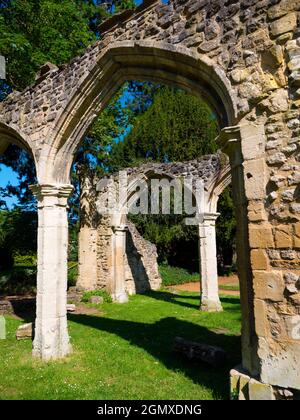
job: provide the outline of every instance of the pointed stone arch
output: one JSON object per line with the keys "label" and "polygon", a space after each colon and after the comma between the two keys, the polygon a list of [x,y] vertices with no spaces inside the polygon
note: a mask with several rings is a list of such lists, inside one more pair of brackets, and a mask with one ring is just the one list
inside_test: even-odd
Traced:
{"label": "pointed stone arch", "polygon": [[222,69],[206,56],[200,56],[181,46],[176,46],[164,43],[149,41],[120,41],[106,47],[90,70],[83,79],[71,97],[57,121],[54,136],[53,147],[57,152],[52,176],[61,182],[67,182],[71,165],[70,157],[74,155],[80,143],[93,121],[125,81],[132,80],[153,81],[171,85],[181,88],[194,95],[202,97],[211,107],[215,111],[220,128],[234,124],[237,120],[237,109],[235,93],[226,75]]}

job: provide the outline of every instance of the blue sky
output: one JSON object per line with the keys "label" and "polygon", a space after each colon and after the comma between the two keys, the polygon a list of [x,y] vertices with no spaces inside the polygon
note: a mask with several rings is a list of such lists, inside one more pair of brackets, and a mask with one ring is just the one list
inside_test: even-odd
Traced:
{"label": "blue sky", "polygon": [[[0,165],[0,188],[5,186],[9,183],[12,185],[18,185],[17,178],[17,174],[9,168],[8,168],[4,165]],[[8,207],[11,208],[15,203],[16,205],[16,201],[14,197],[6,197],[5,200]]]}

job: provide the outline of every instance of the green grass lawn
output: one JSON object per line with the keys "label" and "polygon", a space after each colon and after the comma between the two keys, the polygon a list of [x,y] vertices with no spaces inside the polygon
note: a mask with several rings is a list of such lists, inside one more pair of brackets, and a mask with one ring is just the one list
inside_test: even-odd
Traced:
{"label": "green grass lawn", "polygon": [[[0,342],[0,399],[186,399],[227,399],[229,395],[229,370],[240,362],[240,307],[238,298],[226,296],[222,298],[224,313],[202,313],[198,310],[199,295],[191,293],[150,292],[149,294],[133,296],[127,304],[103,304],[98,315],[69,315],[69,327],[74,353],[63,361],[45,363],[31,358],[31,341],[16,342],[15,333],[20,321],[7,316],[8,338]],[[228,353],[228,361],[224,368],[218,369],[186,360],[171,352],[172,342],[175,336],[181,336],[187,339],[205,342],[223,347]]]}

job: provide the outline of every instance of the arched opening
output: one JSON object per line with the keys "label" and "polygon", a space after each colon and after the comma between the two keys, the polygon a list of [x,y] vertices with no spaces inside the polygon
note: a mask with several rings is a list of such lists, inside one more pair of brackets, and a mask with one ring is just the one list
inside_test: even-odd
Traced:
{"label": "arched opening", "polygon": [[0,248],[0,294],[7,304],[7,308],[17,315],[24,314],[24,306],[20,301],[20,297],[25,296],[30,302],[34,301],[36,290],[37,260],[37,222],[36,202],[30,191],[28,179],[32,184],[36,183],[36,177],[35,160],[32,153],[29,139],[19,133],[16,129],[0,123],[0,226],[1,235]]}
{"label": "arched opening", "polygon": [[[158,292],[157,294],[153,293],[151,295],[152,297],[156,296],[156,299],[159,303],[159,301],[164,302],[171,297],[174,302],[175,302],[179,301],[176,304],[184,306],[184,304],[179,302],[181,302],[179,297],[179,299],[174,298],[174,294],[173,293],[169,291],[164,291],[166,292]],[[113,232],[114,240],[120,241],[120,242],[124,241],[124,232],[120,229],[122,224],[125,224],[120,220],[116,224],[118,229],[114,231]],[[216,212],[216,208],[215,210],[213,210],[214,206],[213,201],[216,205],[216,200],[215,196],[218,192],[211,189],[210,193],[212,194],[207,198],[208,204],[210,203],[209,211],[212,212],[212,211]],[[91,243],[92,242],[98,241],[97,240],[95,236],[96,232],[94,227],[92,227],[93,232],[87,230],[85,234],[85,239],[91,239]],[[196,232],[196,239],[193,244],[194,247],[196,252],[194,253],[198,256],[198,248],[197,244],[198,240],[198,232],[197,227],[194,227],[194,228]],[[154,176],[155,178],[155,174],[151,173],[151,171],[144,173],[145,178],[149,181]],[[199,305],[199,276],[198,279],[198,299],[197,304],[196,302],[197,307],[195,307],[195,299],[193,302],[193,308],[197,309],[198,311]],[[121,302],[125,300],[123,300],[124,294],[124,288],[122,292],[123,293],[116,293],[116,294],[120,300],[118,301]],[[91,266],[91,268],[94,269],[97,263],[93,260],[88,262]],[[221,179],[218,179],[218,183],[216,179],[215,181],[214,179],[215,190],[216,190],[218,185],[221,181]],[[97,275],[94,270],[92,271],[91,277],[93,281],[95,280],[95,276]],[[95,288],[95,286],[96,285],[92,285],[92,287],[84,285],[87,289],[91,288]],[[92,247],[92,243],[90,249],[92,252],[90,255],[91,257],[94,251]],[[119,264],[117,267],[120,273],[121,269],[120,265]],[[103,244],[101,241],[101,249],[103,252]],[[86,278],[87,274],[88,273],[84,272],[86,273],[82,276]],[[99,258],[103,258],[103,254],[100,254],[102,255],[97,257]],[[106,271],[104,275],[108,276],[108,271]],[[195,265],[199,265],[197,260]],[[89,246],[87,242],[86,241],[86,246]],[[123,236],[123,240],[119,238]],[[105,265],[107,261],[105,258]],[[88,319],[86,319],[86,322],[88,322]],[[174,257],[174,261],[175,259],[177,257]],[[99,289],[99,284],[96,288],[98,287]],[[88,259],[87,254],[86,257]],[[192,338],[191,336],[188,338]],[[116,278],[113,279],[116,280]],[[231,304],[230,302],[229,305]]]}
{"label": "arched opening", "polygon": [[[144,150],[142,146],[139,146],[138,155],[134,156],[135,159],[142,158],[146,161],[154,158],[154,161],[163,161],[163,167],[155,169],[159,172],[159,170],[163,173],[164,171],[168,171],[168,165],[170,165],[172,171],[176,174],[183,177],[187,174],[197,179],[197,175],[200,180],[202,176],[205,178],[210,178],[214,172],[213,165],[210,169],[209,157],[204,158],[203,167],[197,162],[186,162],[186,167],[180,163],[177,166],[183,166],[180,168],[176,168],[176,163],[172,168],[172,162],[182,160],[189,158],[197,158],[204,154],[211,153],[217,148],[214,141],[217,131],[212,131],[212,127],[214,127],[215,114],[207,108],[203,108],[202,102],[195,101],[188,111],[193,112],[193,107],[199,107],[199,111],[196,117],[200,119],[198,120],[194,117],[193,121],[194,125],[189,127],[190,133],[187,134],[181,131],[181,136],[187,137],[191,136],[190,143],[194,141],[195,144],[199,143],[200,147],[197,149],[194,145],[194,150],[190,151],[190,156],[184,148],[180,149],[182,155],[178,152],[175,156],[170,149],[165,149],[162,144],[162,150],[157,150],[154,146],[152,151],[151,141],[147,144],[148,149]],[[159,250],[159,255],[160,261],[165,260],[172,265],[179,264],[184,264],[186,257],[190,259],[191,255],[190,251],[191,249],[194,256],[193,261],[189,261],[189,265],[181,267],[182,268],[190,271],[199,272],[199,252],[196,244],[198,241],[198,232],[195,226],[188,227],[183,225],[184,216],[180,216],[169,221],[168,232],[171,232],[170,227],[176,225],[172,235],[177,238],[174,241],[164,242],[162,246],[158,242]],[[222,179],[218,179],[218,176],[224,177],[224,174],[217,175],[212,179],[208,188],[207,198],[205,200],[207,207],[206,212],[212,212],[216,213],[216,201],[219,193],[217,190],[218,184],[225,181]],[[116,161],[111,161],[103,156],[103,158],[106,163],[102,164],[101,159],[99,163],[92,162],[92,166],[102,165],[101,171],[108,176],[109,172],[109,166],[113,165],[113,169],[120,168],[120,162]],[[148,217],[143,220],[138,220],[139,227],[150,241],[157,242],[155,239],[155,232],[150,232],[149,229],[145,230],[147,226],[146,220],[150,221]],[[163,228],[160,224],[159,216],[154,222],[154,218],[152,216],[151,223],[157,232]],[[128,168],[129,165],[135,166],[133,162],[122,159],[121,168]],[[139,141],[137,137],[139,136],[143,137],[143,132],[139,131],[137,136],[136,130],[133,130],[134,141]],[[204,128],[203,121],[201,121],[201,113],[206,114],[207,121],[204,123],[208,125]],[[92,138],[88,140],[87,150],[93,150]],[[96,122],[96,126],[92,130],[93,132],[100,131],[98,122]],[[153,143],[159,143],[159,133],[157,138],[151,137]],[[82,164],[84,159],[82,156],[83,152],[80,148],[79,155]],[[125,158],[130,158],[130,152],[127,147],[126,151]],[[178,249],[164,250],[163,247],[173,247]],[[177,243],[180,235],[181,241],[181,250]],[[95,215],[90,217],[89,223],[95,220]],[[186,114],[182,118],[191,118],[186,110]],[[181,255],[182,249],[187,251],[186,255]],[[157,120],[158,125],[165,123],[161,120]],[[204,130],[211,130],[211,134],[206,134]],[[129,137],[132,147],[132,132]],[[150,178],[149,174],[145,172],[146,179]],[[162,98],[165,102],[167,99],[167,94]],[[87,284],[83,278],[81,285]],[[212,144],[205,145],[204,142],[211,142]],[[186,234],[187,230],[191,230],[191,234]],[[94,276],[94,271],[91,269],[91,276]],[[183,142],[179,135],[178,142]],[[202,128],[196,129],[198,124]],[[93,287],[93,280],[89,287]],[[144,160],[139,160],[140,165]],[[170,120],[169,124],[175,124]],[[184,101],[184,96],[182,96],[181,100]],[[107,148],[106,144],[106,152],[109,153]],[[126,91],[124,95],[129,95]],[[100,125],[105,122],[100,121]],[[190,169],[194,167],[194,172]],[[175,134],[174,129],[173,131],[173,137]],[[86,213],[85,212],[82,208],[82,213]],[[187,250],[187,245],[189,246],[189,250]],[[135,149],[132,154],[136,153]],[[85,205],[86,209],[89,205]],[[205,161],[208,164],[205,166]],[[120,221],[117,225],[121,224]],[[177,230],[176,235],[174,232]],[[139,124],[142,124],[140,120]],[[161,146],[157,146],[158,149]],[[181,262],[179,261],[181,256]],[[188,147],[186,142],[186,147]],[[179,234],[179,229],[181,233]]]}
{"label": "arched opening", "polygon": [[57,150],[54,163],[50,152],[49,157],[54,165],[52,170],[46,170],[42,177],[51,182],[51,179],[61,183],[69,183],[69,176],[74,154],[95,118],[108,103],[125,81],[130,80],[152,81],[158,83],[169,84],[182,89],[205,100],[214,112],[218,120],[220,129],[229,125],[234,125],[237,118],[237,111],[235,101],[235,95],[224,72],[207,58],[202,55],[201,59],[186,48],[157,43],[155,47],[149,41],[137,42],[114,42],[101,53],[97,62],[91,70],[85,76],[61,113],[53,134],[53,148]]}

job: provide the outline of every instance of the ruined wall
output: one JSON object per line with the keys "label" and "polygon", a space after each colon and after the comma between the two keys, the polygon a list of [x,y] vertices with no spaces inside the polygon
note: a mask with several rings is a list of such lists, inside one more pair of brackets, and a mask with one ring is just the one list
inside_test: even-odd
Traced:
{"label": "ruined wall", "polygon": [[[81,245],[79,249],[79,274],[77,284],[77,288],[87,290],[100,289],[105,288],[108,292],[112,293],[114,288],[113,246],[114,233],[111,218],[108,216],[103,216],[99,218],[96,230],[86,226],[81,227],[79,236]],[[161,284],[161,278],[158,270],[156,246],[142,237],[137,230],[132,222],[127,221],[126,224],[128,228],[126,235],[125,272],[126,292],[130,295],[138,293],[142,293],[148,290],[156,290],[160,288]]]}
{"label": "ruined wall", "polygon": [[126,289],[129,294],[142,293],[148,290],[158,290],[161,286],[162,280],[158,270],[157,255],[157,250],[155,245],[145,239],[141,236],[132,222],[127,221],[128,231],[126,237],[126,263],[125,271]]}

